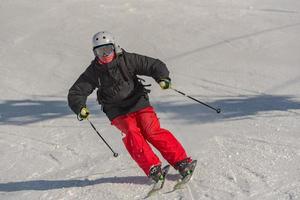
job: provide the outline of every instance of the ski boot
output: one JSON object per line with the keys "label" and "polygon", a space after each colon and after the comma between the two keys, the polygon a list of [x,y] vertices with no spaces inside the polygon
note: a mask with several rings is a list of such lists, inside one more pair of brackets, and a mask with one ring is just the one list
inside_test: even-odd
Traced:
{"label": "ski boot", "polygon": [[159,181],[164,179],[163,170],[162,172],[161,165],[159,165],[152,167],[150,170],[149,176],[155,183],[159,182]]}
{"label": "ski boot", "polygon": [[195,160],[194,162],[191,158],[187,158],[179,162],[175,165],[175,169],[177,169],[182,177],[181,179],[185,179],[185,178],[193,173],[195,166]]}
{"label": "ski boot", "polygon": [[158,166],[155,166],[150,169],[149,178],[151,178],[154,182],[151,189],[148,193],[146,197],[144,199],[149,197],[153,195],[163,188],[164,182],[165,182],[165,178],[169,170],[170,166],[171,165],[166,165],[165,167],[161,168],[161,165],[156,165]]}
{"label": "ski boot", "polygon": [[181,177],[174,186],[172,191],[168,192],[169,193],[176,191],[178,189],[182,189],[191,179],[194,172],[194,170],[197,164],[197,160],[192,160],[191,158],[187,158],[179,162],[174,166],[179,172],[181,176]]}

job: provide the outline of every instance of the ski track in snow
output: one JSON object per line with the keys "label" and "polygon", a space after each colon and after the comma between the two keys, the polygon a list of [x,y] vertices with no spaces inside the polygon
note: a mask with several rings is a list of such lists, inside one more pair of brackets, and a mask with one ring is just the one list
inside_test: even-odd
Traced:
{"label": "ski track in snow", "polygon": [[[100,30],[112,30],[122,47],[129,51],[160,58],[168,65],[174,87],[213,106],[222,108],[222,113],[218,115],[209,109],[171,91],[161,91],[153,79],[145,79],[152,84],[150,97],[158,113],[162,126],[172,131],[193,158],[199,161],[192,180],[182,189],[169,193],[179,176],[175,170],[171,169],[162,192],[148,199],[171,200],[300,200],[300,112],[299,63],[300,5],[299,1],[260,0],[240,1],[192,0],[187,3],[179,0],[151,1],[120,1],[100,2],[95,0],[61,1],[28,1],[3,1],[0,6],[0,72],[1,76],[0,83],[0,200],[75,200],[143,199],[150,188],[150,182],[132,160],[122,144],[121,135],[108,121],[95,101],[95,93],[91,95],[87,103],[91,111],[91,120],[119,155],[116,159],[98,137],[88,123],[77,121],[76,116],[69,110],[66,100],[67,91],[93,58],[90,43],[91,35]],[[105,24],[102,19],[110,19]]]}

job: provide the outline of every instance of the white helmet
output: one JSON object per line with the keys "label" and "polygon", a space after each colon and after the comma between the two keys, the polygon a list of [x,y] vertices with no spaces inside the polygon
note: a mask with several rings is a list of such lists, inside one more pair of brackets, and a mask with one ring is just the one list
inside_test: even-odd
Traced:
{"label": "white helmet", "polygon": [[113,44],[114,45],[115,53],[117,54],[121,54],[122,52],[122,51],[121,47],[117,44],[113,35],[113,34],[107,31],[103,31],[99,32],[94,35],[92,40],[93,48],[94,50],[97,47],[109,44]]}

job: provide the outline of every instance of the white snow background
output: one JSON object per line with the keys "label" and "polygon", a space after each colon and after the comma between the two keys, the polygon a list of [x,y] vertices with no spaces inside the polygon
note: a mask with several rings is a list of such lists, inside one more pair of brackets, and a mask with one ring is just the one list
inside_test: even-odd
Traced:
{"label": "white snow background", "polygon": [[262,200],[300,200],[300,9],[300,0],[294,0],[144,0],[113,0],[109,1],[89,0],[0,0],[0,196],[0,200],[95,200],[142,199],[150,188],[150,182],[130,157],[123,146],[120,132],[111,125],[95,101],[95,93],[90,96],[88,103],[92,113],[90,119],[108,142],[120,155],[116,159],[86,121],[79,122],[68,107],[66,99],[68,90],[77,78],[85,69],[93,58],[91,47],[91,38],[94,33],[105,29],[114,33],[121,46],[128,51],[159,58],[165,62],[169,68],[174,87],[210,105],[221,108],[223,112],[219,114],[171,90],[163,92],[151,78],[147,78],[147,82],[152,84],[150,97],[163,126],[173,132],[193,158],[199,161],[193,179],[186,188],[168,194],[178,177],[176,171],[172,169],[162,192],[151,199],[168,200],[229,200],[233,199]]}

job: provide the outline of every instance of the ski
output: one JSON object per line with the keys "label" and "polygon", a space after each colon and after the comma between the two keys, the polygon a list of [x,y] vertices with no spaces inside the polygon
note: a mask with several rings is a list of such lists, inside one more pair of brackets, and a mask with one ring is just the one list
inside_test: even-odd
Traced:
{"label": "ski", "polygon": [[195,168],[197,164],[197,160],[193,160],[191,163],[191,168],[189,174],[184,177],[183,177],[177,181],[178,182],[174,185],[172,190],[166,193],[170,193],[175,191],[179,189],[182,189],[186,183],[188,183],[191,179],[193,175],[194,171]]}
{"label": "ski", "polygon": [[163,176],[164,177],[161,181],[160,179],[157,183],[154,183],[150,191],[149,191],[144,199],[148,198],[152,196],[157,193],[157,192],[163,188],[165,181],[165,179],[170,167],[170,165],[166,165],[166,166],[162,168]]}

